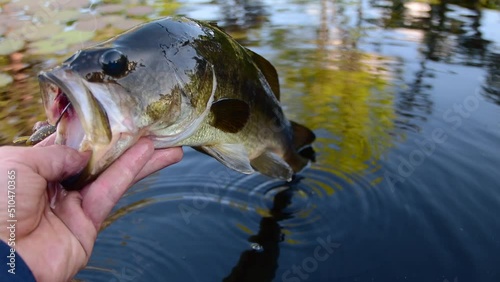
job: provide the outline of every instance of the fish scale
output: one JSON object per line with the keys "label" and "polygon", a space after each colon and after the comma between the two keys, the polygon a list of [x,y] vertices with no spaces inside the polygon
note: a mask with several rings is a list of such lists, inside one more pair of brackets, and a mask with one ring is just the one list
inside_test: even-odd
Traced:
{"label": "fish scale", "polygon": [[257,171],[269,176],[290,181],[293,175],[306,166],[312,158],[300,155],[300,149],[311,144],[315,138],[314,133],[306,127],[287,120],[279,103],[279,82],[276,70],[265,58],[242,46],[216,24],[180,17],[169,17],[142,24],[104,42],[79,51],[60,66],[41,72],[39,77],[45,109],[50,123],[54,121],[65,105],[60,103],[66,99],[77,116],[78,122],[71,115],[61,115],[65,125],[57,129],[57,140],[64,144],[70,144],[80,150],[91,149],[92,155],[86,168],[70,183],[64,183],[68,190],[77,190],[96,177],[140,138],[146,136],[153,140],[156,149],[177,146],[190,146],[213,157],[232,169],[248,174]]}

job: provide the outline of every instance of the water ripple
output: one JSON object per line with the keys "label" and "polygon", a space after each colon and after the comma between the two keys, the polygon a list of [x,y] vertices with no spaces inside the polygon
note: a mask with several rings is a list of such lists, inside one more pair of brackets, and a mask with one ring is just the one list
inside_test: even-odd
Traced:
{"label": "water ripple", "polygon": [[[370,164],[367,175],[346,172],[336,168],[314,165],[289,182],[273,180],[259,174],[243,175],[229,170],[210,158],[201,158],[197,154],[198,164],[190,164],[191,169],[186,174],[186,167],[182,165],[174,166],[142,181],[127,193],[107,221],[104,230],[100,233],[96,248],[88,268],[79,274],[79,278],[92,277],[92,281],[109,281],[118,275],[140,275],[142,281],[164,281],[145,266],[118,255],[129,252],[133,258],[147,258],[151,268],[170,275],[173,281],[203,281],[204,273],[192,269],[192,265],[215,264],[219,268],[211,277],[219,275],[221,279],[225,277],[230,281],[239,275],[234,270],[229,273],[235,258],[240,257],[239,266],[249,254],[264,257],[275,263],[278,259],[280,247],[284,252],[298,248],[312,248],[318,244],[317,239],[330,235],[332,240],[341,241],[350,236],[359,237],[361,227],[369,223],[379,208],[373,180],[378,169]],[[188,149],[185,153],[187,159],[195,152]],[[286,257],[280,259],[288,261]]]}

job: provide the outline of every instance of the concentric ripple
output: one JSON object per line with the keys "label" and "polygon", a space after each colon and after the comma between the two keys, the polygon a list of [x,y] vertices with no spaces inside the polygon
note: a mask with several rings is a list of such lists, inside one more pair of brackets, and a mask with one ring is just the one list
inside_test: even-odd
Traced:
{"label": "concentric ripple", "polygon": [[361,227],[368,225],[372,216],[380,216],[376,189],[366,176],[349,174],[316,165],[306,170],[290,182],[274,180],[259,174],[245,175],[229,170],[211,158],[205,157],[189,149],[185,149],[185,162],[168,168],[138,184],[125,195],[106,222],[104,230],[100,234],[89,266],[79,274],[78,278],[91,281],[120,281],[127,277],[134,277],[139,281],[163,281],[167,274],[171,281],[204,281],[208,274],[215,281],[238,281],[240,267],[247,267],[248,256],[266,262],[265,271],[259,270],[262,275],[276,275],[278,260],[281,265],[293,264],[290,256],[280,256],[280,252],[314,249],[321,237],[341,243],[347,237],[361,236]]}

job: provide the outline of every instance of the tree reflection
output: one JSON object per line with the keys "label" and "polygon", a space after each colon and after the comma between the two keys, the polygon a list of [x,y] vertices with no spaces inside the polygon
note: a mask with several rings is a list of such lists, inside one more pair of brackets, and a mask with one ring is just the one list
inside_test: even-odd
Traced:
{"label": "tree reflection", "polygon": [[[413,80],[406,83],[409,88],[399,93],[396,113],[402,118],[398,118],[398,127],[418,130],[418,126],[415,120],[426,120],[426,116],[432,112],[432,99],[431,95],[433,72],[428,66],[429,61],[443,62],[450,64],[456,63],[469,66],[483,67],[488,73],[482,87],[484,95],[494,101],[498,101],[500,96],[498,82],[498,64],[494,63],[499,54],[492,52],[492,42],[484,39],[480,29],[483,12],[481,6],[492,7],[491,1],[471,0],[473,1],[442,0],[432,4],[394,0],[388,5],[381,5],[376,1],[370,1],[371,6],[384,9],[382,20],[377,21],[385,28],[404,28],[408,30],[415,30],[423,33],[422,46],[419,50],[421,54],[419,65],[419,70],[415,71]],[[469,9],[466,17],[451,13],[451,4],[458,5]]]}
{"label": "tree reflection", "polygon": [[500,105],[500,54],[495,53],[491,53],[488,57],[487,72],[484,83],[482,87],[482,92],[485,97],[490,100],[494,102],[495,104]]}
{"label": "tree reflection", "polygon": [[360,1],[356,2],[352,13],[352,4],[321,0],[320,16],[321,22],[315,40],[318,48],[311,50],[298,50],[294,52],[288,51],[282,54],[280,59],[288,61],[300,61],[304,56],[307,62],[295,67],[286,67],[284,75],[285,89],[300,89],[304,94],[300,96],[301,108],[297,110],[301,121],[315,129],[325,129],[328,134],[319,134],[317,143],[320,153],[318,161],[321,165],[336,165],[342,178],[346,172],[353,173],[363,173],[392,145],[392,138],[389,133],[394,126],[393,95],[387,86],[389,76],[383,64],[384,59],[375,55],[363,52],[357,46],[363,36],[364,28],[362,24],[363,9]]}
{"label": "tree reflection", "polygon": [[[394,128],[417,131],[421,122],[426,120],[433,111],[433,89],[435,71],[431,66],[435,61],[450,65],[459,64],[484,68],[488,72],[482,88],[483,94],[494,101],[498,101],[499,94],[498,78],[499,74],[498,55],[492,52],[491,42],[484,39],[481,30],[482,11],[480,7],[485,1],[456,1],[414,2],[395,0],[386,2],[368,1],[369,7],[382,9],[381,18],[364,20],[363,1],[348,2],[322,0],[319,9],[320,25],[315,36],[316,48],[292,48],[283,45],[283,41],[290,41],[293,31],[283,30],[273,30],[273,47],[282,51],[276,62],[292,62],[280,69],[284,84],[284,92],[301,90],[296,95],[284,96],[284,99],[298,98],[300,103],[295,102],[286,104],[301,104],[292,110],[306,124],[316,129],[325,129],[328,134],[319,135],[317,145],[320,146],[319,164],[335,164],[340,170],[361,171],[369,167],[368,162],[376,159],[392,144],[392,132]],[[365,22],[377,24],[383,28],[418,35],[420,41],[416,67],[408,77],[408,62],[398,63],[404,76],[398,77],[404,83],[404,87],[399,87],[395,96],[388,82],[398,75],[398,71],[386,71],[385,58],[361,51],[366,30]],[[376,44],[385,45],[392,44],[384,39],[374,39]],[[456,12],[465,10],[451,4],[469,7],[465,15]],[[310,34],[302,33],[302,41],[309,41]]]}
{"label": "tree reflection", "polygon": [[264,4],[259,0],[219,0],[217,2],[221,8],[222,14],[222,24],[226,30],[234,33],[237,32],[246,32],[246,29],[258,27],[266,20],[266,12]]}

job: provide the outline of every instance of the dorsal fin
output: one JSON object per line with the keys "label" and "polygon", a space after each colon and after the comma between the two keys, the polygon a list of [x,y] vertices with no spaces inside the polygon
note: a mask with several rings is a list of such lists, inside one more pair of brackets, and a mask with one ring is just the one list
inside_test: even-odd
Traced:
{"label": "dorsal fin", "polygon": [[212,27],[213,28],[215,28],[219,30],[227,35],[229,35],[230,36],[223,27],[219,26],[218,22],[214,20],[210,20],[212,21],[203,21]]}
{"label": "dorsal fin", "polygon": [[204,22],[206,22],[206,23],[214,27],[221,28],[218,26],[218,22],[215,20],[209,20]]}
{"label": "dorsal fin", "polygon": [[279,102],[280,99],[280,91],[279,80],[277,72],[274,66],[267,60],[261,56],[254,52],[250,50],[248,50],[252,56],[253,59],[255,63],[259,68],[269,84],[276,97]]}

